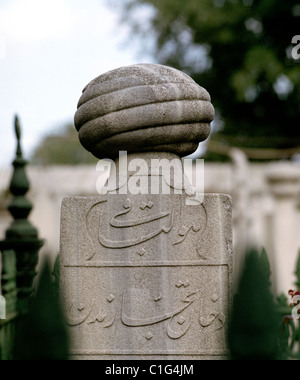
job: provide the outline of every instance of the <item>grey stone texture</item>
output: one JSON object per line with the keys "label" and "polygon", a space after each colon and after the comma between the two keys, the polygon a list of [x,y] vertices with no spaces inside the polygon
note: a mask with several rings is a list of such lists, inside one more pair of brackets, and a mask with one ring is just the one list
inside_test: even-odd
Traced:
{"label": "grey stone texture", "polygon": [[185,205],[185,195],[107,195],[94,198],[72,197],[64,200],[62,209],[61,286],[63,290],[67,321],[72,338],[72,359],[221,359],[227,356],[226,337],[231,298],[232,259],[231,214],[231,198],[225,195],[206,194],[203,204],[190,206]]}
{"label": "grey stone texture", "polygon": [[136,152],[153,151],[170,152],[183,156],[193,153],[197,148],[199,143],[207,138],[210,132],[210,123],[214,117],[214,109],[210,101],[210,96],[207,91],[185,74],[173,68],[154,64],[138,64],[113,70],[96,78],[86,86],[80,99],[75,117],[75,124],[79,134],[79,139],[85,148],[99,158],[116,158],[121,150]]}

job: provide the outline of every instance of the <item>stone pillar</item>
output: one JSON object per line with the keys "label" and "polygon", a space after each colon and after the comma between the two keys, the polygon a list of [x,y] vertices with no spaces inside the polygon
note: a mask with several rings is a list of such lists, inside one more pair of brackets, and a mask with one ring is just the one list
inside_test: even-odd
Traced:
{"label": "stone pillar", "polygon": [[297,199],[300,189],[300,168],[289,163],[280,163],[271,165],[267,173],[267,178],[274,201],[274,209],[272,223],[273,251],[269,254],[273,256],[274,267],[277,289],[277,293],[284,292],[286,295],[289,289],[293,289],[295,280],[294,273],[296,266],[300,247],[298,218]]}
{"label": "stone pillar", "polygon": [[98,197],[73,197],[65,199],[62,206],[61,241],[61,287],[66,317],[72,339],[71,358],[78,359],[194,359],[227,358],[226,335],[231,299],[232,267],[232,243],[231,198],[225,195],[193,193],[183,174],[181,158],[195,151],[199,143],[208,137],[214,112],[208,93],[188,76],[174,69],[160,65],[144,64],[117,69],[98,77],[85,88],[79,103],[75,121],[82,144],[97,157],[113,159],[110,178]]}
{"label": "stone pillar", "polygon": [[[251,216],[248,205],[249,205],[250,196],[249,192],[250,188],[250,176],[249,163],[247,157],[244,152],[236,148],[232,148],[229,153],[233,164],[233,186],[232,193],[233,201],[235,206],[233,212],[234,236],[234,250],[235,254],[234,259],[234,280],[237,282],[240,276],[245,260],[246,253],[252,243],[251,238],[249,235]],[[238,284],[234,284],[235,287]]]}

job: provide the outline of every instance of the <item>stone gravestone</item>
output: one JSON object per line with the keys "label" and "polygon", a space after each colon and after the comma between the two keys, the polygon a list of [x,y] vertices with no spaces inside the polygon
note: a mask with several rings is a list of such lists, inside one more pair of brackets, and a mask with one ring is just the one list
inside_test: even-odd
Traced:
{"label": "stone gravestone", "polygon": [[0,320],[5,320],[6,318],[6,302],[5,298],[1,295],[0,296]]}
{"label": "stone gravestone", "polygon": [[219,359],[227,356],[226,337],[231,298],[232,252],[231,199],[225,195],[194,192],[183,173],[181,158],[194,152],[200,142],[208,137],[214,113],[209,94],[184,73],[162,65],[140,64],[114,70],[94,79],[84,90],[74,119],[82,145],[99,158],[110,158],[112,167],[109,180],[98,197],[70,197],[63,201],[61,223],[61,288],[71,339],[71,357],[75,359]]}

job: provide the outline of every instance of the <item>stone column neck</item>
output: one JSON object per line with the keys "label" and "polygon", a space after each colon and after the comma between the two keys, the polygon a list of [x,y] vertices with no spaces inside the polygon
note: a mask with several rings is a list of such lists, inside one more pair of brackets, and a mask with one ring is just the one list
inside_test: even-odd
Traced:
{"label": "stone column neck", "polygon": [[112,163],[110,175],[108,181],[108,193],[115,192],[122,194],[142,194],[146,195],[161,194],[170,194],[174,192],[174,188],[182,193],[186,192],[190,194],[192,191],[189,183],[184,174],[183,166],[181,158],[177,154],[162,152],[150,152],[134,153],[120,152],[120,156]]}
{"label": "stone column neck", "polygon": [[300,187],[299,188],[300,182],[300,169],[298,166],[294,166],[283,164],[277,164],[275,165],[271,165],[267,174],[267,179],[272,193],[275,198],[280,199],[292,199],[296,197],[299,193]]}

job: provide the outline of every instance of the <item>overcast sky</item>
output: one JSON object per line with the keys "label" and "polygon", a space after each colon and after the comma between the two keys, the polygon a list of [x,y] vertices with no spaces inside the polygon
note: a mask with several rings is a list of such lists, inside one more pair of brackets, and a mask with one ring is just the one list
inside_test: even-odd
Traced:
{"label": "overcast sky", "polygon": [[23,139],[24,153],[27,159],[32,149],[44,135],[72,120],[82,90],[88,82],[103,73],[115,68],[141,62],[141,57],[137,58],[137,50],[132,46],[125,46],[124,30],[118,26],[119,11],[106,7],[107,0],[0,0],[0,168],[10,164],[15,154],[15,140],[13,130],[14,115],[18,112],[23,130]]}

